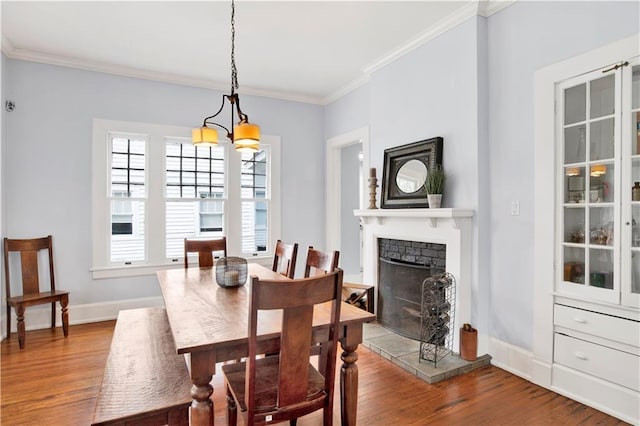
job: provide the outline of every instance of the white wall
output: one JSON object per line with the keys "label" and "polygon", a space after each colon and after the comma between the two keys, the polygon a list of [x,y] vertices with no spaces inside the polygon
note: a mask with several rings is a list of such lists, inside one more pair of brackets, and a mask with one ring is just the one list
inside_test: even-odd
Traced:
{"label": "white wall", "polygon": [[[2,203],[7,206],[3,234],[15,238],[53,234],[58,287],[71,291],[70,318],[73,322],[73,305],[125,299],[160,296],[155,276],[120,279],[93,280],[90,275],[91,256],[91,145],[93,118],[153,123],[193,127],[200,125],[202,118],[216,111],[221,101],[220,93],[209,90],[155,82],[8,59],[2,66],[8,77],[5,96],[16,102],[16,111],[3,116],[7,128],[2,143],[5,164]],[[320,106],[256,97],[242,96],[242,105],[253,121],[260,124],[263,133],[282,136],[282,240],[299,242],[302,247],[324,244],[324,175],[323,111]]]}

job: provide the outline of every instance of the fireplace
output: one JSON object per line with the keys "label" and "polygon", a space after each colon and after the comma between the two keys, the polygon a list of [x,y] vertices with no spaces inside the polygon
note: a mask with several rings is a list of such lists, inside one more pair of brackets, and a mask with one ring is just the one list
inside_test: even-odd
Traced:
{"label": "fireplace", "polygon": [[401,335],[416,340],[420,340],[421,332],[421,324],[422,282],[427,278],[445,271],[446,267],[446,245],[413,241],[408,241],[383,238],[378,239],[379,248],[378,271],[378,295],[377,316],[378,322],[386,328],[390,329]]}
{"label": "fireplace", "polygon": [[[455,277],[457,285],[455,300],[455,319],[453,347],[457,349],[459,336],[457,330],[465,323],[471,323],[472,253],[472,223],[473,211],[469,210],[440,208],[442,209],[377,209],[357,210],[353,213],[360,218],[364,231],[363,264],[363,283],[376,285],[376,293],[381,295],[379,259],[384,249],[378,240],[385,239],[409,241],[407,248],[412,248],[413,243],[422,243],[442,245],[446,247],[443,264],[424,262],[415,250],[409,250],[403,258],[392,260],[413,263],[442,271],[444,269]],[[385,310],[384,303],[376,299],[376,313]],[[418,280],[417,289],[421,285],[423,280]],[[410,306],[406,305],[404,310],[408,311]],[[397,331],[402,335],[406,332]]]}

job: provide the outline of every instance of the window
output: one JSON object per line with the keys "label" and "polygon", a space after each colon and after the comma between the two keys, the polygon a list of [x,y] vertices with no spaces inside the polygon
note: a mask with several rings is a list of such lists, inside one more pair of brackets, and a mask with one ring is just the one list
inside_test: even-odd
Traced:
{"label": "window", "polygon": [[95,278],[147,274],[182,261],[184,238],[201,238],[227,236],[228,255],[258,258],[270,258],[275,241],[280,235],[279,138],[265,135],[261,142],[261,150],[252,154],[237,154],[231,144],[223,143],[215,147],[195,147],[191,144],[189,128],[100,120],[94,121],[93,178],[93,274]]}

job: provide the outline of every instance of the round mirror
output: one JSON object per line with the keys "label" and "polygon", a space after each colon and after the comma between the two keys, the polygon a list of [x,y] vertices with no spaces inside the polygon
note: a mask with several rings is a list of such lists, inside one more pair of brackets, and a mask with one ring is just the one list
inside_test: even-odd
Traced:
{"label": "round mirror", "polygon": [[423,162],[414,159],[407,162],[401,166],[396,175],[396,186],[404,193],[410,194],[418,191],[425,183],[428,171],[426,166]]}

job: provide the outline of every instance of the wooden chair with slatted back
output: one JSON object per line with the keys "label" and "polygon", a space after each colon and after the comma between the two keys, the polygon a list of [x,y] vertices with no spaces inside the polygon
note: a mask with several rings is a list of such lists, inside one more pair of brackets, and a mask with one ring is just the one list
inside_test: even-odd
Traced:
{"label": "wooden chair with slatted back", "polygon": [[214,257],[213,252],[223,252],[223,256],[227,258],[227,252],[226,237],[220,237],[222,238],[203,240],[189,239],[185,238],[184,243],[184,264],[185,268],[188,268],[188,253],[198,253],[198,263],[199,267],[210,267],[214,266]]}
{"label": "wooden chair with slatted back", "polygon": [[[298,247],[298,243],[290,244],[284,244],[281,240],[277,240],[274,254],[274,258],[272,270],[293,279],[294,278]],[[282,269],[282,265],[286,265],[286,267]]]}
{"label": "wooden chair with slatted back", "polygon": [[[20,349],[24,349],[26,336],[24,319],[26,307],[35,305],[51,303],[51,329],[56,327],[56,302],[60,303],[62,310],[62,324],[64,336],[68,337],[68,303],[69,291],[56,290],[53,259],[52,235],[46,237],[31,239],[12,239],[4,238],[4,255],[7,313],[7,338],[10,338],[11,322],[11,307],[15,308],[17,319],[17,328],[19,345]],[[16,296],[11,296],[10,269],[9,254],[13,252],[19,252],[22,278],[22,295]],[[49,267],[49,290],[40,287],[38,253],[43,250],[47,250]]]}
{"label": "wooden chair with slatted back", "polygon": [[[288,420],[295,425],[295,419],[323,408],[324,426],[331,425],[333,418],[333,398],[338,340],[343,272],[338,269],[332,273],[288,281],[267,281],[253,275],[249,310],[248,353],[246,361],[222,366],[227,390],[227,412],[229,425],[236,425],[238,409],[247,425],[275,423]],[[259,354],[258,321],[258,311],[282,310],[282,322],[279,351],[276,355],[257,358]],[[318,363],[321,367],[317,369],[309,362],[312,352],[312,332],[314,308],[325,315],[328,322],[328,341],[323,344]]]}
{"label": "wooden chair with slatted back", "polygon": [[335,251],[327,253],[313,249],[313,246],[308,246],[305,268],[304,277],[308,277],[320,274],[324,274],[335,271],[338,267],[339,259],[339,251]]}

